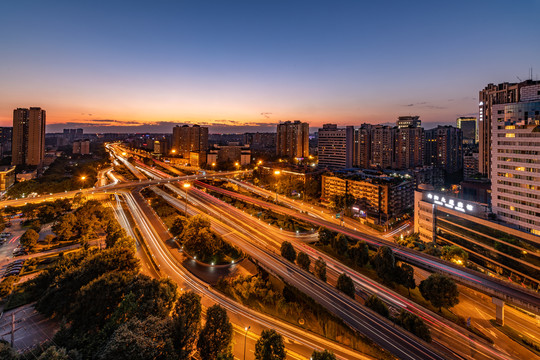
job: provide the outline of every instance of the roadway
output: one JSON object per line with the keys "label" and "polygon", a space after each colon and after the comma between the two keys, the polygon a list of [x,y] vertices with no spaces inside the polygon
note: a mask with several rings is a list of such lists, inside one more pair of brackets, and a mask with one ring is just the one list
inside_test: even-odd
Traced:
{"label": "roadway", "polygon": [[[248,325],[252,327],[250,337],[253,341],[253,334],[269,328],[274,329],[288,339],[287,348],[289,352],[289,358],[299,358],[306,359],[313,349],[326,348],[333,351],[342,359],[367,359],[363,355],[326,339],[266,315],[258,313],[237,303],[214,290],[208,285],[184,270],[176,258],[171,254],[171,250],[164,243],[171,237],[161,222],[138,191],[123,194],[127,204],[138,226],[162,272],[178,284],[182,291],[190,289],[202,295],[205,307],[218,303],[225,307],[231,315],[231,319],[235,319],[237,335],[240,327]],[[190,216],[199,212],[189,207]],[[305,354],[301,358],[294,354]],[[236,358],[242,358],[239,354]]]}
{"label": "roadway", "polygon": [[396,257],[403,261],[427,270],[443,273],[450,276],[458,281],[478,290],[500,298],[515,305],[540,314],[540,296],[536,293],[490,277],[472,270],[461,267],[432,256],[399,246],[394,243],[338,225],[332,222],[311,216],[307,214],[268,202],[206,184],[201,182],[196,182],[199,186],[269,209],[273,211],[291,216],[303,221],[341,233],[353,239],[364,241],[373,247],[386,246],[392,248]]}
{"label": "roadway", "polygon": [[[379,284],[365,276],[347,267],[325,254],[301,243],[294,243],[298,251],[303,251],[310,255],[313,261],[319,257],[323,258],[327,264],[329,282],[336,283],[337,277],[344,272],[351,277],[355,283],[357,289],[366,294],[376,294],[384,301],[396,308],[403,308],[414,313],[423,318],[432,331],[433,337],[437,343],[450,351],[458,353],[465,357],[474,350],[477,359],[509,359],[509,357],[492,348],[483,341],[457,325],[426,309],[412,302],[408,299]],[[258,243],[261,247],[279,251],[279,241],[292,240],[283,237],[282,231],[259,220],[207,194],[191,190],[190,200],[197,201],[200,208],[210,211],[213,216],[230,222],[240,232],[243,227],[248,235],[258,233],[261,237]],[[159,195],[172,204],[176,206],[181,210],[180,202],[172,200],[169,194],[159,191]],[[184,192],[177,192],[182,196]],[[219,216],[215,212],[220,212]]]}
{"label": "roadway", "polygon": [[[451,358],[450,353],[443,357],[431,346],[377,315],[354,300],[344,295],[328,284],[322,281],[276,254],[270,249],[265,246],[268,235],[271,239],[272,234],[265,235],[249,225],[247,230],[244,224],[245,219],[227,224],[219,221],[219,211],[215,210],[222,204],[211,205],[207,203],[202,205],[210,215],[213,230],[220,234],[228,241],[240,248],[247,254],[256,259],[259,265],[311,297],[329,311],[342,319],[354,329],[371,339],[380,346],[402,359],[436,359]],[[163,192],[159,194],[173,206],[180,210],[184,209],[185,203]],[[227,222],[232,221],[230,217],[222,213],[222,220]],[[190,190],[191,194],[190,201],[195,201],[194,197],[199,195]]]}

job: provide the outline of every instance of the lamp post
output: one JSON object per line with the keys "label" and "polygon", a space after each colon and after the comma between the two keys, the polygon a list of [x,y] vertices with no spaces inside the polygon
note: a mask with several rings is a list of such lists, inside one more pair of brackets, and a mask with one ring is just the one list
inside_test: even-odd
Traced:
{"label": "lamp post", "polygon": [[279,183],[279,176],[281,173],[281,171],[279,170],[275,170],[274,172],[274,176],[275,175],[277,179],[276,190],[276,203],[278,203],[278,199]]}
{"label": "lamp post", "polygon": [[250,326],[249,326],[245,328],[245,332],[244,347],[244,360],[245,360],[246,350],[247,338],[247,334],[250,328]]}
{"label": "lamp post", "polygon": [[188,216],[188,211],[187,213],[188,203],[188,190],[191,185],[190,183],[184,183],[183,186],[185,188],[186,194],[185,205],[185,209],[186,219]]}

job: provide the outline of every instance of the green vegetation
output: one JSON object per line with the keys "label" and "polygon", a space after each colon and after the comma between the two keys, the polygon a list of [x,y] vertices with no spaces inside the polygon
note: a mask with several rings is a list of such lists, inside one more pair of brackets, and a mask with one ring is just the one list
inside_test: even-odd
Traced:
{"label": "green vegetation", "polygon": [[458,304],[459,302],[459,293],[455,282],[447,276],[435,273],[430,275],[427,279],[421,282],[419,288],[423,297],[430,302],[441,311],[442,307],[448,308]]}
{"label": "green vegetation", "polygon": [[314,266],[314,275],[323,281],[326,282],[327,280],[326,262],[320,257],[315,261]]}
{"label": "green vegetation", "polygon": [[339,275],[337,282],[336,288],[350,297],[354,299],[355,297],[356,290],[355,289],[354,283],[350,277],[344,273]]}
{"label": "green vegetation", "polygon": [[444,260],[453,262],[459,265],[466,265],[468,258],[468,253],[464,249],[460,247],[455,245],[445,246],[442,248],[441,257]]}
{"label": "green vegetation", "polygon": [[39,234],[33,229],[29,229],[21,236],[20,240],[20,244],[30,251],[32,251],[35,247],[36,246],[39,239]]}
{"label": "green vegetation", "polygon": [[202,358],[210,360],[221,359],[233,359],[230,346],[232,340],[233,328],[225,309],[218,304],[209,307],[207,311],[206,322],[204,328],[201,330],[199,339],[197,343],[197,347]]}
{"label": "green vegetation", "polygon": [[336,360],[336,356],[331,352],[327,350],[321,351],[314,350],[310,358],[312,360]]}
{"label": "green vegetation", "polygon": [[[102,250],[93,247],[85,248],[57,257],[53,263],[36,277],[19,286],[20,294],[29,302],[35,301],[37,310],[46,316],[61,319],[63,325],[53,338],[53,342],[33,351],[31,357],[41,359],[60,359],[139,360],[152,359],[165,360],[191,357],[196,353],[195,345],[198,340],[200,351],[205,346],[211,346],[223,353],[230,346],[230,335],[225,336],[228,330],[232,335],[232,329],[223,309],[220,316],[210,316],[209,309],[205,330],[200,331],[201,315],[200,296],[190,293],[185,293],[178,297],[177,286],[168,279],[156,280],[140,273],[139,261],[135,255],[135,243],[116,223],[114,217],[98,220],[98,226],[107,230],[107,248]],[[10,348],[0,343],[0,352],[5,359],[19,359],[28,358],[24,353],[20,356],[12,354]],[[81,214],[92,215],[99,206],[91,203],[83,205]],[[201,354],[202,358],[213,359],[210,351],[208,356]],[[6,281],[5,288],[10,291]]]}
{"label": "green vegetation", "polygon": [[212,231],[210,221],[205,217],[201,215],[197,215],[190,218],[184,226],[183,232],[179,237],[179,241],[183,246],[185,251],[196,258],[196,259],[209,264],[222,264],[231,263],[231,261],[237,261],[242,255],[239,250],[227,242],[219,235]]}
{"label": "green vegetation", "polygon": [[292,175],[282,172],[277,180],[276,177],[273,173],[273,171],[269,172],[259,168],[255,168],[252,173],[252,177],[254,185],[263,186],[286,196],[293,197],[294,193],[296,199],[303,196],[308,200],[318,201],[320,197],[321,187],[321,178],[320,174],[311,176],[307,175],[307,178]]}
{"label": "green vegetation", "polygon": [[389,316],[389,310],[386,304],[375,295],[370,295],[367,299],[365,303],[366,306],[370,308],[384,317],[388,318]]}
{"label": "green vegetation", "polygon": [[422,319],[416,315],[402,309],[397,318],[396,319],[396,323],[398,324],[408,331],[414,334],[420,338],[428,342],[431,342],[431,337],[430,330]]}
{"label": "green vegetation", "polygon": [[[108,158],[103,148],[101,148],[92,156],[75,157],[71,158],[65,155],[58,157],[44,173],[40,178],[17,183],[10,188],[7,193],[8,197],[13,198],[19,198],[33,193],[40,194],[45,194],[76,190],[80,188],[89,187],[93,186],[97,180],[97,174],[99,170],[106,166],[108,162]],[[85,177],[84,181],[81,177]]]}
{"label": "green vegetation", "polygon": [[294,263],[296,260],[297,256],[296,251],[290,242],[286,241],[283,241],[281,245],[281,255],[286,259]]}
{"label": "green vegetation", "polygon": [[255,348],[255,360],[284,360],[286,356],[285,346],[283,341],[283,337],[274,330],[270,329],[271,330],[263,330],[260,337],[256,343]]}
{"label": "green vegetation", "polygon": [[222,279],[216,284],[217,289],[233,299],[256,310],[261,311],[289,323],[294,318],[296,324],[305,329],[339,342],[377,358],[391,358],[388,354],[380,350],[367,339],[352,330],[339,319],[334,316],[312,299],[297,289],[259,268],[259,274],[252,276],[238,276],[232,279]]}
{"label": "green vegetation", "polygon": [[305,252],[300,251],[297,256],[296,261],[298,266],[299,266],[303,269],[309,272],[310,270],[311,259],[310,258]]}

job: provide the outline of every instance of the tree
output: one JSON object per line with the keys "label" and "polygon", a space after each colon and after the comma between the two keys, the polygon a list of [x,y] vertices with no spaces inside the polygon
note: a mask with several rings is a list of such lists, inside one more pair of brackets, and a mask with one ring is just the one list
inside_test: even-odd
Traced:
{"label": "tree", "polygon": [[312,360],[336,360],[336,356],[331,352],[327,350],[321,351],[314,350],[310,358]]}
{"label": "tree", "polygon": [[327,278],[326,271],[326,264],[324,260],[320,257],[315,261],[314,266],[314,274],[320,279],[326,282]]}
{"label": "tree", "polygon": [[308,255],[304,252],[299,252],[296,260],[297,264],[303,269],[309,272],[310,268],[311,261],[309,255]]}
{"label": "tree", "polygon": [[503,238],[500,238],[501,242],[495,242],[494,247],[495,249],[508,255],[520,259],[523,255],[522,251],[514,247],[507,245],[510,244],[515,245],[519,246],[519,245],[518,241],[512,238],[505,237],[501,237]]}
{"label": "tree", "polygon": [[367,299],[365,303],[366,306],[383,316],[388,318],[389,314],[389,311],[387,305],[375,295],[370,295]]}
{"label": "tree", "polygon": [[444,260],[450,261],[455,263],[459,265],[466,265],[468,258],[468,254],[465,250],[460,247],[456,245],[451,245],[453,246],[445,246],[442,248],[441,257]]}
{"label": "tree", "polygon": [[282,360],[286,358],[286,353],[284,344],[282,336],[272,329],[268,330],[262,330],[261,336],[258,340],[255,345],[255,360]]}
{"label": "tree", "polygon": [[355,245],[351,246],[348,251],[349,256],[357,266],[362,267],[366,265],[369,261],[369,249],[367,244],[363,241],[358,241]]}
{"label": "tree", "polygon": [[334,241],[333,247],[339,254],[346,255],[349,247],[348,245],[348,241],[346,236],[342,234],[338,234]]}
{"label": "tree", "polygon": [[373,257],[372,262],[378,275],[384,282],[389,283],[394,279],[394,274],[395,260],[393,252],[388,246],[381,246]]}
{"label": "tree", "polygon": [[180,236],[182,233],[184,229],[184,225],[187,221],[187,219],[183,216],[177,216],[174,220],[172,225],[170,229],[170,233],[174,236]]}
{"label": "tree", "polygon": [[55,241],[56,237],[54,234],[49,234],[45,236],[44,241],[47,245],[49,245]]}
{"label": "tree", "polygon": [[172,334],[173,344],[177,353],[181,359],[189,357],[193,351],[200,328],[202,308],[201,303],[201,297],[195,293],[190,291],[182,294],[176,304],[174,314],[172,320]]}
{"label": "tree", "polygon": [[326,245],[330,244],[334,237],[335,237],[335,233],[326,228],[322,227],[320,227],[318,231],[319,235],[319,243],[320,241],[322,245]]}
{"label": "tree", "polygon": [[408,264],[404,263],[400,263],[402,264],[398,267],[395,268],[398,273],[396,277],[397,278],[397,282],[402,285],[408,289],[409,297],[410,295],[410,289],[412,289],[416,288],[416,284],[414,276],[414,268]]}
{"label": "tree", "polygon": [[170,321],[167,319],[162,319],[151,316],[142,321],[135,317],[117,328],[104,347],[99,357],[100,360],[144,360],[148,359],[161,360],[175,359],[174,352],[170,339]]}
{"label": "tree", "polygon": [[213,360],[218,358],[218,355],[230,353],[230,343],[232,339],[233,331],[232,325],[229,320],[226,310],[218,304],[212,306],[207,310],[206,323],[199,335],[197,346],[200,354],[203,359]]}
{"label": "tree", "polygon": [[35,247],[36,246],[39,239],[39,235],[35,230],[31,229],[29,229],[21,236],[20,241],[21,245],[22,245],[26,248],[31,249]]}
{"label": "tree", "polygon": [[60,240],[60,241],[64,241],[69,240],[76,235],[76,231],[74,228],[77,222],[76,216],[72,212],[64,215],[57,221],[53,227],[54,232]]}
{"label": "tree", "polygon": [[62,348],[57,348],[57,347],[53,345],[48,348],[36,359],[41,360],[69,360],[73,358],[70,353],[67,352],[66,349]]}
{"label": "tree", "polygon": [[281,254],[283,257],[293,263],[296,259],[296,251],[290,242],[286,241],[284,241],[281,245]]}
{"label": "tree", "polygon": [[431,342],[430,330],[422,319],[416,315],[402,309],[400,313],[396,319],[396,322],[405,329],[409,331],[427,342]]}
{"label": "tree", "polygon": [[343,273],[339,275],[337,282],[336,288],[344,293],[350,297],[354,299],[355,297],[355,288],[353,280],[347,275]]}
{"label": "tree", "polygon": [[457,286],[455,282],[447,276],[439,274],[431,274],[428,278],[420,283],[419,289],[423,297],[430,302],[441,311],[442,307],[449,308],[459,303],[459,294]]}
{"label": "tree", "polygon": [[5,360],[17,360],[19,357],[16,351],[11,347],[7,341],[3,340],[0,339],[0,359]]}

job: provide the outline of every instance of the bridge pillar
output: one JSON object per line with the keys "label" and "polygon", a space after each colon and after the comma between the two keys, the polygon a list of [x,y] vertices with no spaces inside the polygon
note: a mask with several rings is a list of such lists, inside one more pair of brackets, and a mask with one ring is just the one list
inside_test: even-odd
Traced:
{"label": "bridge pillar", "polygon": [[500,326],[504,325],[504,306],[505,304],[503,300],[493,297],[492,298],[492,303],[496,305],[496,320],[497,324],[502,325]]}

